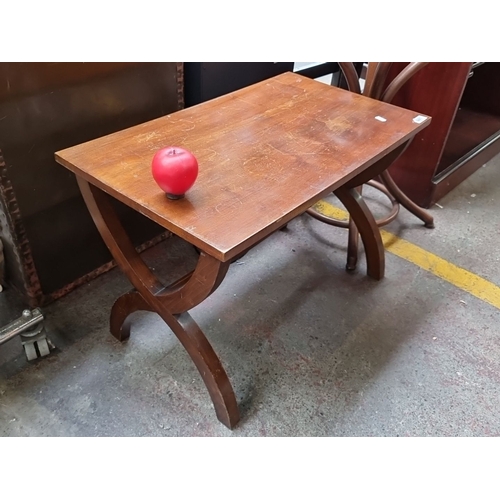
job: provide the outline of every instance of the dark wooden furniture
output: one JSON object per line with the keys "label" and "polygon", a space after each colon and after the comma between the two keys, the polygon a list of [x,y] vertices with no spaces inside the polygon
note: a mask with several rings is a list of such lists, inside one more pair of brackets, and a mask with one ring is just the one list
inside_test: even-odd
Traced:
{"label": "dark wooden furniture", "polygon": [[[4,245],[7,284],[17,289],[29,307],[36,307],[60,296],[111,267],[111,257],[88,213],[73,174],[59,167],[52,156],[55,151],[179,110],[183,105],[182,63],[0,63],[0,236]],[[146,247],[165,236],[165,230],[122,204],[118,209],[135,244]]]}
{"label": "dark wooden furniture", "polygon": [[[410,139],[430,122],[414,123],[415,113],[320,83],[292,73],[287,73],[202,104],[56,153],[56,160],[76,174],[86,203],[105,242],[135,289],[118,299],[111,312],[111,332],[120,341],[126,340],[130,332],[127,317],[134,311],[145,310],[157,312],[178,337],[197,367],[209,391],[219,420],[231,428],[239,421],[239,412],[234,393],[222,364],[205,336],[188,312],[212,293],[221,283],[232,260],[260,242],[330,192],[335,192],[346,206],[360,231],[366,250],[369,275],[379,279],[384,275],[384,251],[378,227],[355,187],[384,170]],[[112,199],[117,199],[171,231],[200,249],[199,261],[193,272],[167,287],[153,274],[134,249],[112,206]],[[171,201],[158,188],[150,174],[151,161],[155,151],[168,145],[177,145],[192,151],[199,161],[199,179],[183,199]],[[376,116],[385,116],[386,122],[377,121]]]}
{"label": "dark wooden furniture", "polygon": [[[430,63],[397,94],[392,102],[397,105],[433,116],[432,124],[411,144],[406,152],[395,162],[390,171],[396,183],[410,198],[422,207],[428,207],[437,201],[500,151],[500,107],[498,93],[500,86],[500,63]],[[393,63],[388,76],[389,82],[409,63]]]}

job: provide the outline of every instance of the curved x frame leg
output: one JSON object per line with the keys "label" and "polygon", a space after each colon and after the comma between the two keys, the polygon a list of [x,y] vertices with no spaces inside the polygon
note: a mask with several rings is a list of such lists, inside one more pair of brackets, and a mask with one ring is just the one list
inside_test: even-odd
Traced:
{"label": "curved x frame leg", "polygon": [[228,262],[224,263],[202,252],[194,271],[172,285],[165,287],[150,270],[141,258],[130,241],[111,204],[108,195],[79,177],[78,182],[83,196],[96,226],[117,263],[136,290],[128,293],[118,299],[113,306],[110,323],[112,334],[120,341],[126,340],[130,334],[129,314],[139,310],[155,311],[172,330],[188,353],[201,375],[213,402],[218,419],[231,430],[240,419],[239,411],[234,392],[228,377],[217,355],[202,331],[187,311],[200,303],[216,290],[224,278],[229,266]]}

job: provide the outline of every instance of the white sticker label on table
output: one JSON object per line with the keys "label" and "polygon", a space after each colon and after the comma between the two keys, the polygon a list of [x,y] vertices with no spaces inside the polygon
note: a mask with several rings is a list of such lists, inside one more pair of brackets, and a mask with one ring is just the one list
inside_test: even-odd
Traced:
{"label": "white sticker label on table", "polygon": [[427,120],[428,117],[420,115],[419,115],[414,118],[413,117],[413,122],[419,124]]}

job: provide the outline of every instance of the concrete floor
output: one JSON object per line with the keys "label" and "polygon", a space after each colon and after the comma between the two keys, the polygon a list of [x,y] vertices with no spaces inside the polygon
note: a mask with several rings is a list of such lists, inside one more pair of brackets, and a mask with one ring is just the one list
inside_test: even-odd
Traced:
{"label": "concrete floor", "polygon": [[[0,347],[0,436],[500,436],[500,363],[499,310],[414,265],[387,252],[386,278],[378,283],[366,277],[363,255],[357,273],[344,272],[346,231],[324,225],[304,214],[231,266],[226,280],[210,298],[191,312],[223,361],[235,389],[243,417],[235,431],[230,431],[217,421],[208,393],[193,364],[170,330],[154,314],[136,313],[130,341],[121,345],[108,334],[108,315],[114,299],[131,287],[116,269],[44,309],[48,334],[57,348],[48,358],[27,363],[18,338]],[[500,160],[498,156],[468,179],[432,209],[437,229],[427,230],[405,210],[387,229],[403,238],[499,285]],[[147,262],[158,271],[180,275],[196,261],[195,251],[174,236],[146,253]],[[9,290],[0,295],[0,324],[4,324],[18,315],[22,307]],[[373,210],[381,210],[374,194]]]}

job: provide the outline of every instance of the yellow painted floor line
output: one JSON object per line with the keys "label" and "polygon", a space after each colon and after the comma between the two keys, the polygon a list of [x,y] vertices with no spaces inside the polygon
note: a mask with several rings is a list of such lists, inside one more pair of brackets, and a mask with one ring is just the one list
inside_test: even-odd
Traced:
{"label": "yellow painted floor line", "polygon": [[[385,230],[381,229],[381,233],[385,249],[389,252],[414,264],[495,307],[500,309],[500,287],[489,281],[467,270],[457,266],[438,256]],[[325,201],[320,201],[315,205],[315,209],[327,216],[342,220],[347,220],[348,214],[346,211],[336,207]]]}

